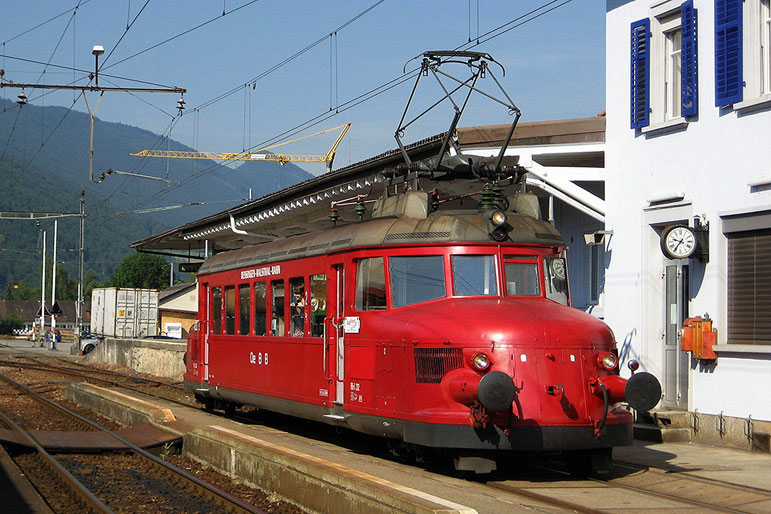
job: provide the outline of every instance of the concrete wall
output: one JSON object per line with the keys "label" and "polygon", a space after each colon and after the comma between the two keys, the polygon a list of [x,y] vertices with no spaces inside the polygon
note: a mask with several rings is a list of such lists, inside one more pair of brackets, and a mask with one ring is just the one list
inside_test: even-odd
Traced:
{"label": "concrete wall", "polygon": [[[726,237],[723,233],[721,216],[730,211],[747,211],[771,209],[771,188],[750,188],[748,181],[770,173],[771,147],[768,142],[771,113],[768,108],[750,112],[715,108],[714,69],[714,2],[706,0],[694,0],[694,6],[698,9],[699,93],[699,114],[684,128],[666,133],[646,134],[630,128],[630,22],[651,16],[651,1],[608,0],[606,22],[606,91],[607,113],[606,150],[606,229],[615,232],[607,246],[605,319],[626,351],[623,355],[641,359],[645,369],[661,377],[664,371],[662,333],[664,329],[664,293],[662,275],[665,260],[659,247],[658,227],[680,221],[688,221],[698,214],[709,222],[710,258],[706,265],[691,259],[690,315],[710,314],[717,328],[719,345],[731,345],[726,337],[727,317],[727,278]],[[719,353],[716,366],[703,366],[696,360],[691,361],[688,370],[688,410],[709,414],[771,420],[771,404],[754,392],[771,389],[771,347],[758,347],[742,353],[724,351]],[[645,200],[653,196],[684,191],[684,201],[653,207]]]}
{"label": "concrete wall", "polygon": [[94,350],[85,356],[85,360],[128,367],[136,371],[162,377],[182,380],[185,369],[183,358],[186,351],[186,342],[170,342],[166,340],[151,340],[106,338]]}

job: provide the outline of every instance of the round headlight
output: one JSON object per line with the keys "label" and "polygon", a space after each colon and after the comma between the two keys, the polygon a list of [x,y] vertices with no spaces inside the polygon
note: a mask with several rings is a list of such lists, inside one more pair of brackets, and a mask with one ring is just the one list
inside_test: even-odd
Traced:
{"label": "round headlight", "polygon": [[471,360],[472,366],[481,371],[489,368],[491,363],[487,355],[483,353],[479,353],[474,355]]}
{"label": "round headlight", "polygon": [[505,212],[496,210],[491,214],[490,219],[494,225],[499,226],[505,223],[507,219]]}
{"label": "round headlight", "polygon": [[616,355],[612,353],[605,353],[600,355],[599,359],[599,363],[603,368],[607,370],[611,370],[615,369],[618,363]]}

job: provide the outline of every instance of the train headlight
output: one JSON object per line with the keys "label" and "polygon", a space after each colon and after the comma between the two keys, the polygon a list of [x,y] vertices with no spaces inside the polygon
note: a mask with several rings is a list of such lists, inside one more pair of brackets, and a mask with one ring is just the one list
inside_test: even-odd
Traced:
{"label": "train headlight", "polygon": [[480,371],[486,370],[490,367],[491,363],[487,355],[483,353],[478,353],[473,356],[471,360],[472,366],[476,369]]}
{"label": "train headlight", "polygon": [[501,226],[507,221],[507,217],[504,211],[496,210],[490,214],[490,221],[496,226]]}
{"label": "train headlight", "polygon": [[615,354],[607,352],[609,353],[603,353],[599,355],[598,360],[600,366],[605,369],[610,371],[615,369],[618,364],[618,360]]}
{"label": "train headlight", "polygon": [[507,216],[505,212],[501,210],[492,210],[487,215],[489,235],[496,241],[500,242],[505,241],[508,237],[508,233],[511,227],[507,226]]}

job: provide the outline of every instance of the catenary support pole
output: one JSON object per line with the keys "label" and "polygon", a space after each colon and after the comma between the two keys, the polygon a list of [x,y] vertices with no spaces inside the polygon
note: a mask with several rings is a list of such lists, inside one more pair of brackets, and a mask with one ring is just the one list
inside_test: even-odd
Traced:
{"label": "catenary support pole", "polygon": [[46,254],[46,231],[42,229],[42,271],[41,290],[40,325],[39,340],[40,347],[43,347],[45,328],[45,294],[46,272],[46,264],[45,260]]}
{"label": "catenary support pole", "polygon": [[54,310],[56,286],[57,246],[57,241],[58,219],[54,220],[53,253],[52,278],[52,283],[51,302],[52,306],[51,313],[51,350],[56,350],[56,322]]}
{"label": "catenary support pole", "polygon": [[79,244],[78,292],[76,311],[76,324],[74,332],[74,341],[76,348],[80,349],[81,326],[83,322],[83,308],[84,304],[83,293],[84,286],[83,282],[84,278],[84,245],[85,213],[85,191],[82,189],[80,199],[80,221]]}

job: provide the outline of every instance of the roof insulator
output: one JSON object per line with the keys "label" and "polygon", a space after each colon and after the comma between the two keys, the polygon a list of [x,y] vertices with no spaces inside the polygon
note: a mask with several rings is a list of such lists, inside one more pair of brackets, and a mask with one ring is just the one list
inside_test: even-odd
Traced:
{"label": "roof insulator", "polygon": [[340,217],[337,207],[333,204],[330,210],[329,218],[330,218],[333,223],[335,226],[337,222]]}

